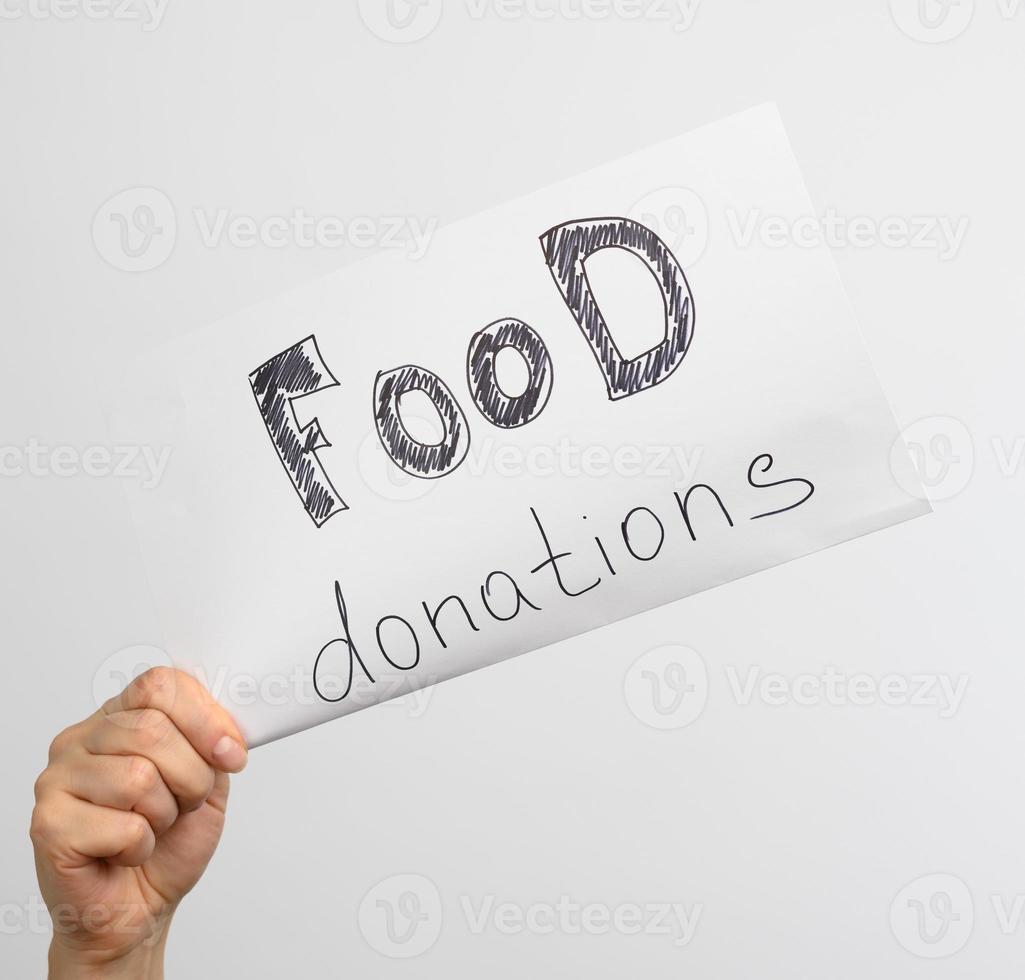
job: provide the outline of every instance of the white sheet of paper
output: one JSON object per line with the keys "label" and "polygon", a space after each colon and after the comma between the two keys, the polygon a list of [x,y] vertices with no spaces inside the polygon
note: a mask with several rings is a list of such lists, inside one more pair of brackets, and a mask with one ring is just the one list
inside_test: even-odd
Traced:
{"label": "white sheet of paper", "polygon": [[[786,225],[814,213],[775,108],[766,105],[620,160],[439,231],[420,260],[393,249],[212,326],[146,360],[120,400],[113,421],[120,442],[172,447],[170,462],[158,486],[130,490],[133,512],[173,661],[200,676],[233,712],[253,746],[928,512],[831,259],[825,247],[774,246],[742,234],[747,215],[777,215]],[[541,235],[567,222],[609,216],[633,219],[657,233],[682,266],[692,298],[687,354],[661,383],[626,397],[610,398],[602,370],[546,262]],[[374,420],[375,377],[407,364],[437,373],[463,412],[457,456],[470,445],[460,466],[432,479],[409,476],[386,453]],[[299,428],[317,418],[324,437],[308,464],[319,466],[340,498],[318,526],[278,452],[249,378],[260,366],[309,336],[338,384],[290,402]],[[527,425],[497,427],[476,408],[467,373],[468,345],[479,330],[506,317],[526,322],[543,340],[551,359],[551,397]],[[607,248],[586,261],[587,278],[625,357],[657,345],[668,335],[660,286],[638,257]],[[410,435],[431,444],[445,434],[440,417],[417,394],[403,398],[400,419]],[[498,377],[514,397],[515,359],[514,352],[498,357]]]}

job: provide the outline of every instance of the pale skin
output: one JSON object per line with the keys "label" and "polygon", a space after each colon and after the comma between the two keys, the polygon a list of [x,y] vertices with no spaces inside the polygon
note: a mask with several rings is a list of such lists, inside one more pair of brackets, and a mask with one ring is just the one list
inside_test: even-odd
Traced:
{"label": "pale skin", "polygon": [[233,719],[194,678],[169,668],[156,668],[143,674],[91,716],[57,735],[50,748],[48,765],[37,781],[31,831],[41,892],[53,919],[54,933],[49,952],[50,980],[85,980],[89,978],[162,979],[163,959],[171,918],[182,899],[199,881],[218,844],[224,825],[230,774],[240,771],[248,761],[245,742]]}

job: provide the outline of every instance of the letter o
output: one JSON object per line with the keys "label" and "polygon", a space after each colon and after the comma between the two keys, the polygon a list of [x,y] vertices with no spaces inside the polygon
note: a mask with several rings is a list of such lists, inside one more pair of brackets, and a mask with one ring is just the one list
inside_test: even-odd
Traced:
{"label": "letter o", "polygon": [[[374,415],[378,434],[382,444],[396,465],[412,476],[433,479],[446,475],[462,463],[469,449],[470,435],[465,415],[452,393],[442,379],[429,370],[411,365],[378,374],[374,392]],[[441,418],[444,430],[442,441],[436,444],[425,444],[412,437],[403,424],[399,410],[399,401],[402,395],[418,389],[426,394]]]}
{"label": "letter o", "polygon": [[[544,341],[534,329],[524,322],[513,317],[493,322],[474,335],[470,343],[467,356],[467,381],[474,403],[483,416],[499,428],[515,428],[529,423],[543,411],[551,394],[554,373],[551,358]],[[513,349],[522,357],[528,368],[529,378],[525,392],[512,398],[503,391],[497,379],[495,364],[498,353],[505,348]]]}

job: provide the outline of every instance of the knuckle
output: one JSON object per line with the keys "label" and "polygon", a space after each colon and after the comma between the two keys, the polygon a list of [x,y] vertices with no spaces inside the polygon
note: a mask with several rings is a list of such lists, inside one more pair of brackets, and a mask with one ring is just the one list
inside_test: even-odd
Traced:
{"label": "knuckle", "polygon": [[38,803],[43,799],[52,780],[51,769],[45,769],[36,779],[33,788],[35,801]]}
{"label": "knuckle", "polygon": [[154,763],[149,759],[139,756],[134,756],[129,763],[126,784],[126,788],[132,799],[141,797],[151,792],[160,783],[160,774]]}
{"label": "knuckle", "polygon": [[128,847],[135,847],[143,843],[148,836],[150,829],[148,823],[145,818],[138,814],[132,813],[126,815],[126,820],[125,837]]}
{"label": "knuckle", "polygon": [[173,691],[175,683],[175,672],[172,668],[161,666],[148,669],[133,682],[136,686],[138,691],[149,701],[156,701],[164,699]]}
{"label": "knuckle", "polygon": [[124,816],[124,822],[120,831],[121,854],[122,860],[118,863],[123,863],[129,866],[139,866],[147,860],[153,849],[155,842],[151,829],[147,820],[137,813],[129,813]]}
{"label": "knuckle", "polygon": [[202,805],[212,792],[215,784],[215,773],[209,766],[196,764],[188,774],[183,784],[183,801],[189,809],[195,809]]}
{"label": "knuckle", "polygon": [[56,816],[52,808],[43,804],[37,804],[32,813],[29,831],[30,838],[34,845],[38,847],[42,846],[53,840],[58,831]]}
{"label": "knuckle", "polygon": [[56,735],[51,742],[48,751],[48,759],[51,762],[65,752],[75,740],[76,725],[63,730]]}
{"label": "knuckle", "polygon": [[170,802],[160,806],[155,809],[150,819],[155,834],[159,836],[175,824],[181,812],[173,798]]}

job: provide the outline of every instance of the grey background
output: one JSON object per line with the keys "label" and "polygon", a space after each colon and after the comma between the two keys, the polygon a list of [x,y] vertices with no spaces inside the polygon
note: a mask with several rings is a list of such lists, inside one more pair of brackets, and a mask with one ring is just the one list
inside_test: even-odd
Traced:
{"label": "grey background", "polygon": [[[136,353],[362,256],[359,248],[204,246],[193,209],[251,215],[417,216],[447,222],[766,99],[777,100],[818,209],[869,220],[968,219],[967,235],[951,257],[940,243],[837,245],[835,255],[894,411],[928,464],[936,514],[437,688],[424,704],[387,705],[261,749],[234,784],[228,832],[209,873],[178,914],[170,944],[170,976],[624,976],[1012,977],[1025,958],[1025,924],[1014,913],[1025,886],[1021,824],[1021,616],[1025,414],[1021,392],[1025,266],[1020,95],[1025,81],[1025,16],[1010,0],[917,3],[703,2],[685,31],[647,4],[538,3],[525,8],[447,0],[435,29],[413,44],[382,40],[381,4],[169,1],[159,26],[87,5],[48,7],[7,0],[0,20],[2,441],[9,469],[28,445],[104,447],[103,392]],[[0,476],[4,621],[0,883],[0,959],[5,977],[42,976],[46,945],[27,835],[32,783],[55,731],[93,710],[95,685],[157,633],[117,477],[30,471]],[[727,671],[820,675],[831,666],[850,675],[967,678],[967,693],[951,718],[934,705],[738,702]],[[681,947],[668,935],[476,928],[465,906],[558,904],[561,896],[607,908],[668,902],[702,907],[693,939]],[[113,194],[143,185],[172,200],[178,224],[173,252],[158,268],[135,274],[111,266],[92,237],[93,216]],[[625,698],[643,653],[671,644],[696,650],[707,672],[707,698],[664,732]],[[358,922],[360,902],[410,890],[424,912],[421,955],[392,959],[378,929]],[[891,919],[892,906],[948,894],[956,920],[924,919],[938,945]],[[426,2],[411,27],[433,22],[437,3]]]}

